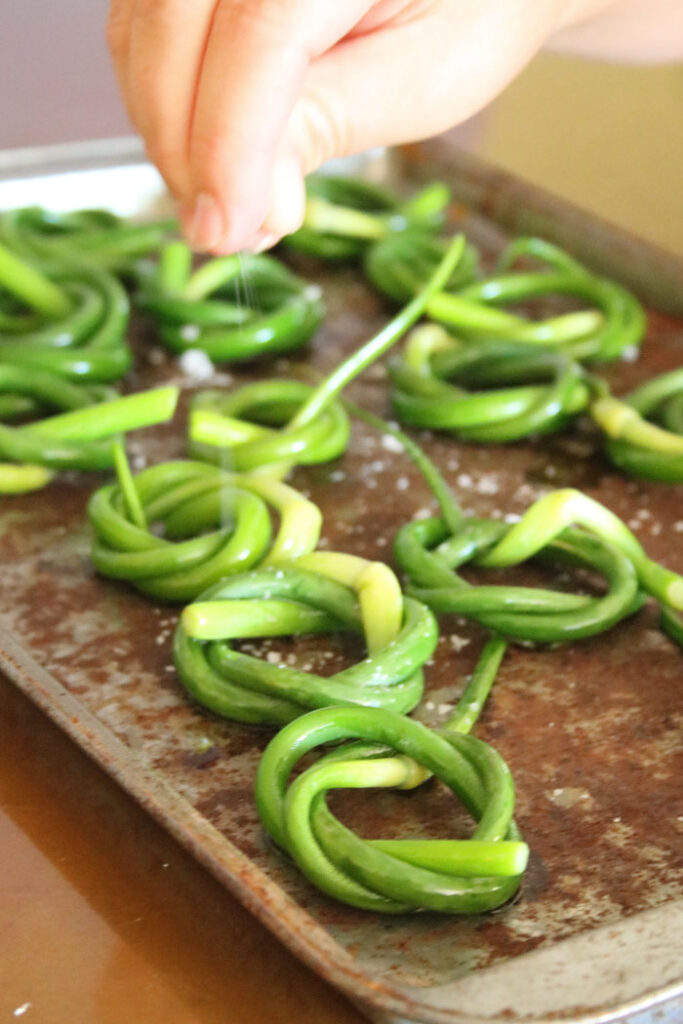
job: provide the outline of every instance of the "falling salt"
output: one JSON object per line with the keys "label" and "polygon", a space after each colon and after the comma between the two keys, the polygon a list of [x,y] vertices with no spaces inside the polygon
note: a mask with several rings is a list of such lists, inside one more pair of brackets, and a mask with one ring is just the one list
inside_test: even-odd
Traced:
{"label": "falling salt", "polygon": [[14,1009],[13,1016],[18,1017],[23,1015],[28,1009],[32,1007],[32,1003],[27,1002]]}

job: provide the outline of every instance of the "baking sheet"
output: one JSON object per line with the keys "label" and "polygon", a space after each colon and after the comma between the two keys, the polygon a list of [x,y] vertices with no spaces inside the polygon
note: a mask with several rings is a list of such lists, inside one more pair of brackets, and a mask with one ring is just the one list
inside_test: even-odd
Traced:
{"label": "baking sheet", "polygon": [[[0,507],[0,665],[302,958],[378,1018],[458,1022],[518,1020],[608,1021],[666,999],[683,988],[681,738],[683,676],[680,652],[659,633],[651,608],[605,636],[558,651],[510,651],[479,730],[509,761],[518,790],[518,820],[534,853],[519,901],[497,913],[463,920],[426,915],[385,919],[340,906],[315,892],[261,834],[251,796],[254,769],[270,733],[218,721],[187,702],[177,682],[170,657],[170,640],[178,609],[154,604],[92,572],[84,507],[97,478],[67,474],[42,494],[5,500]],[[479,515],[517,514],[549,487],[575,485],[604,501],[631,524],[652,556],[683,572],[683,489],[623,480],[593,451],[588,437],[574,434],[532,445],[474,447],[432,436],[422,438],[469,510]],[[376,433],[356,426],[351,451],[336,464],[299,471],[294,480],[319,503],[325,515],[325,544],[368,557],[387,558],[394,532],[403,521],[433,508],[430,496],[404,455],[385,448]],[[45,153],[13,170],[11,160],[0,161],[0,207],[29,200],[65,209],[83,202],[118,203],[119,212],[142,215],[165,201],[159,178],[131,152],[108,157],[102,147],[83,164],[72,150],[64,167],[46,174]],[[267,375],[298,376],[312,363],[319,371],[330,368],[386,318],[386,310],[353,270],[325,271],[303,260],[298,266],[322,283],[329,308],[326,324],[305,356],[218,376],[223,383]],[[387,793],[372,801],[371,814],[355,796],[339,796],[338,807],[366,836],[388,824],[439,836],[461,826],[436,785],[413,798]],[[367,172],[403,183],[438,176],[453,182],[457,194],[479,182],[482,209],[492,209],[485,181],[497,181],[496,203],[504,201],[505,181],[437,143],[374,161]],[[431,723],[444,719],[481,646],[481,630],[447,619],[419,717]],[[682,322],[652,311],[643,360],[607,371],[617,393],[683,359]],[[137,355],[132,388],[174,379],[192,390],[173,359],[162,353],[146,323],[134,324]],[[137,434],[131,445],[138,464],[183,454],[181,415],[171,427]],[[599,235],[648,281],[653,258],[676,280],[676,262],[600,227]],[[490,216],[456,205],[453,217],[491,258],[506,237]],[[288,660],[325,658],[332,668],[354,655],[347,647],[304,642],[263,644]],[[373,367],[350,393],[379,412],[387,410],[384,373]],[[592,222],[558,205],[556,223],[582,224],[583,248],[590,248]],[[680,1021],[680,1002],[658,1012]]]}

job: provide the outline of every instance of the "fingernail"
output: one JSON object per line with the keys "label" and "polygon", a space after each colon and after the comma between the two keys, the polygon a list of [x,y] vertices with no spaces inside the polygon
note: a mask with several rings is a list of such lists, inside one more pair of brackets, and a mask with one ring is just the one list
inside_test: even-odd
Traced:
{"label": "fingernail", "polygon": [[188,242],[196,251],[209,251],[218,246],[224,237],[226,229],[222,211],[217,201],[211,194],[202,192],[197,197],[188,217],[183,218],[183,225]]}
{"label": "fingernail", "polygon": [[269,233],[265,235],[255,244],[251,248],[252,253],[259,254],[273,247],[278,240],[278,236],[273,233]]}

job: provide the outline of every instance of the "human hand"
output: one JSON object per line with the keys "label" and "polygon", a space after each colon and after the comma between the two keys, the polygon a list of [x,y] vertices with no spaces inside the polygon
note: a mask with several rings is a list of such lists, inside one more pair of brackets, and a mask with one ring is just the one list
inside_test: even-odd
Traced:
{"label": "human hand", "polygon": [[608,0],[357,0],[336,3],[317,0],[111,0],[109,40],[120,84],[134,123],[176,200],[188,239],[198,249],[215,252],[265,248],[299,227],[305,210],[304,176],[327,160],[378,145],[389,145],[434,135],[470,117],[497,95],[576,8],[605,6]]}

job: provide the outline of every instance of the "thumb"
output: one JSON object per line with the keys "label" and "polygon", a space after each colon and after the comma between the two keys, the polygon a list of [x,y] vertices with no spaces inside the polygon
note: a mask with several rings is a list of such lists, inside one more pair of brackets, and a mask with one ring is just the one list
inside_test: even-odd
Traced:
{"label": "thumb", "polygon": [[497,0],[483,0],[475,9],[460,0],[449,0],[411,21],[387,24],[372,33],[348,36],[311,63],[287,123],[284,143],[273,179],[271,204],[263,229],[278,238],[300,226],[304,211],[303,177],[331,158],[347,156],[378,145],[394,145],[436,135],[471,117],[489,103],[511,81],[543,44],[554,24],[554,4],[530,4],[521,20],[518,3],[503,7]]}

